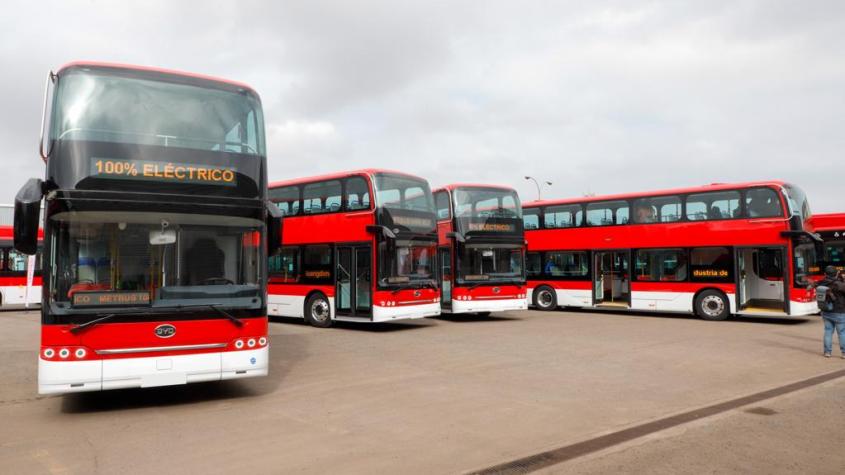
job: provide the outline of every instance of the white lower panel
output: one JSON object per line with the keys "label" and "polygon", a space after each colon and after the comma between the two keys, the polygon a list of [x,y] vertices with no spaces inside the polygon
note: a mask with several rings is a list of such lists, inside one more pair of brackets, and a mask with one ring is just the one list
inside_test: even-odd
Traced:
{"label": "white lower panel", "polygon": [[528,300],[524,298],[522,299],[507,299],[493,300],[495,299],[485,300],[481,299],[477,300],[458,300],[452,299],[450,313],[495,312],[514,310],[524,310],[528,308]]}
{"label": "white lower panel", "polygon": [[592,306],[592,295],[590,289],[556,289],[557,306],[564,306],[581,307]]}
{"label": "white lower panel", "polygon": [[26,285],[14,285],[10,286],[0,286],[0,298],[2,298],[2,305],[23,305],[27,303],[34,304],[40,304],[41,300],[41,286],[34,286],[30,287],[28,298],[27,300]]}
{"label": "white lower panel", "polygon": [[184,384],[188,383],[268,375],[268,347],[260,349],[187,355],[114,359],[90,361],[66,361],[56,362],[39,359],[39,394],[52,394],[126,388],[141,388]]}
{"label": "white lower panel", "polygon": [[402,319],[414,319],[440,315],[441,307],[439,302],[425,304],[400,306],[372,306],[372,322],[379,322]]}
{"label": "white lower panel", "polygon": [[268,315],[273,316],[296,317],[302,318],[305,300],[305,296],[282,295],[272,294],[268,294]]}
{"label": "white lower panel", "polygon": [[809,302],[802,302],[790,301],[790,315],[796,316],[800,316],[813,315],[819,313],[819,309],[815,301]]}
{"label": "white lower panel", "polygon": [[636,291],[632,293],[631,309],[640,310],[670,311],[675,312],[693,312],[693,305],[694,293],[690,292],[658,292],[650,291],[646,292],[640,291]]}

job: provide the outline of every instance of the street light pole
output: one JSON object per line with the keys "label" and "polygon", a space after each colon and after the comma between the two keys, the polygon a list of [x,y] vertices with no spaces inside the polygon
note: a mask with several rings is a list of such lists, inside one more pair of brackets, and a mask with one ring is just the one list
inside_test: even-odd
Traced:
{"label": "street light pole", "polygon": [[[523,177],[527,180],[529,180],[533,181],[536,187],[538,194],[538,201],[542,199],[541,196],[541,188],[539,183],[534,177],[528,176]],[[552,183],[553,182],[547,181],[543,182],[550,187]]]}

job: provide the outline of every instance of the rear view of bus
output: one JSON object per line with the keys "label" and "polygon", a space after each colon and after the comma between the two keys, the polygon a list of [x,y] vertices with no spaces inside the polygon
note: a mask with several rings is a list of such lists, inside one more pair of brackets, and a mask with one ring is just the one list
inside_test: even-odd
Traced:
{"label": "rear view of bus", "polygon": [[367,169],[272,183],[269,195],[284,216],[282,250],[270,259],[269,315],[303,318],[313,326],[328,327],[335,321],[374,322],[419,318],[439,315],[439,291],[436,284],[434,259],[437,236],[431,191],[426,180],[402,173],[384,170]]}
{"label": "rear view of bus", "polygon": [[244,85],[206,77],[153,69],[93,63],[73,63],[48,76],[41,153],[46,162],[46,180],[31,179],[18,194],[15,205],[15,247],[28,254],[35,252],[39,205],[43,197],[46,206],[42,330],[39,363],[39,392],[43,394],[135,387],[150,387],[266,375],[268,358],[266,303],[266,225],[269,209],[266,203],[266,162],[261,104],[256,92]]}
{"label": "rear view of bus", "polygon": [[473,313],[486,314],[490,312],[527,309],[524,266],[525,246],[521,205],[516,191],[510,188],[485,185],[450,185],[434,191],[438,223],[439,244],[438,251],[439,273],[442,292],[442,311],[449,313]]}

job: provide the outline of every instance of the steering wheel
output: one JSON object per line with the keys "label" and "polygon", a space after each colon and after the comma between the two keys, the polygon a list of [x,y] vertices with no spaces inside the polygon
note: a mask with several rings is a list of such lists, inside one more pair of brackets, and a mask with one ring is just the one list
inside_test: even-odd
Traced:
{"label": "steering wheel", "polygon": [[222,277],[213,277],[202,280],[203,285],[233,285],[236,283],[228,278]]}

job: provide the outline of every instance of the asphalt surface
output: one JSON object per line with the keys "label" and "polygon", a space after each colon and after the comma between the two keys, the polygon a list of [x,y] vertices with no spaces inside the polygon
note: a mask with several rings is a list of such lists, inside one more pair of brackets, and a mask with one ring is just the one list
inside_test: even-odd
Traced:
{"label": "asphalt surface", "polygon": [[[845,414],[845,359],[821,357],[821,322],[817,319],[742,319],[724,322],[706,322],[683,316],[589,312],[524,312],[499,313],[489,318],[453,317],[369,326],[346,324],[322,331],[288,319],[271,323],[271,366],[268,378],[186,386],[44,397],[36,395],[38,312],[0,312],[0,471],[7,473],[462,473],[507,466],[511,474],[526,470],[514,462],[545,453],[567,453],[567,447],[589,447],[560,463],[527,466],[547,473],[748,473],[840,473],[845,461],[840,432]],[[731,402],[762,394],[764,399],[736,406]],[[789,391],[769,397],[773,389],[786,387]],[[701,418],[677,417],[700,412]]]}

